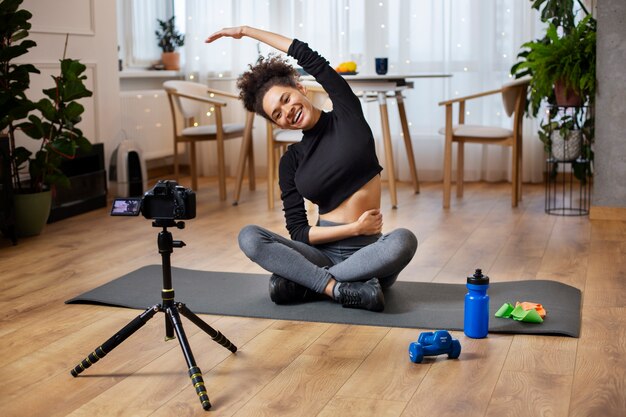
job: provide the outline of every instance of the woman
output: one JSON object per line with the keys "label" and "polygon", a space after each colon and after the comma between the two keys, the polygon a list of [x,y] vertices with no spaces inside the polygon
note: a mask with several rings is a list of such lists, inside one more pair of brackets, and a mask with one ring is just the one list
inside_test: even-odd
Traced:
{"label": "woman", "polygon": [[[206,39],[207,44],[225,36],[237,39],[246,36],[265,43],[293,57],[328,93],[334,109],[326,114],[316,107],[306,98],[306,88],[298,82],[298,72],[282,59],[276,56],[260,60],[238,79],[238,86],[246,109],[256,112],[283,129],[303,130],[302,141],[290,146],[279,162],[279,183],[287,227],[291,240],[258,226],[247,226],[239,233],[239,246],[249,258],[273,274],[270,280],[270,297],[277,305],[329,297],[347,307],[379,311],[385,309],[382,289],[393,285],[400,271],[411,261],[417,247],[417,240],[411,231],[401,228],[383,236],[382,230],[380,166],[376,155],[372,132],[364,117],[360,102],[344,79],[317,53],[310,49],[306,43],[277,34],[245,26],[222,29]],[[315,226],[308,225],[304,197],[319,206],[319,220]]]}

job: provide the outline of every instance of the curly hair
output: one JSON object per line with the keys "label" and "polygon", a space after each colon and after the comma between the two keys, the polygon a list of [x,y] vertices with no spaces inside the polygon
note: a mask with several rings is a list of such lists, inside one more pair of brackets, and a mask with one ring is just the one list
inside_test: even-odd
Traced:
{"label": "curly hair", "polygon": [[264,112],[262,104],[264,96],[271,87],[278,85],[296,88],[299,80],[299,72],[283,58],[277,55],[271,55],[266,58],[260,57],[256,64],[250,64],[249,69],[238,78],[237,82],[237,86],[240,90],[239,96],[247,110],[258,114],[271,121],[271,118]]}

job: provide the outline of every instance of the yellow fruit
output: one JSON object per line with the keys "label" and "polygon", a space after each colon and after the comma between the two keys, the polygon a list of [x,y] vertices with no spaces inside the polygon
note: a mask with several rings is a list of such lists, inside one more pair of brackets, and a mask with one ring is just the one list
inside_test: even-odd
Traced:
{"label": "yellow fruit", "polygon": [[348,62],[343,62],[341,63],[335,68],[337,72],[343,73],[350,72],[356,72],[357,66],[356,62],[350,61]]}

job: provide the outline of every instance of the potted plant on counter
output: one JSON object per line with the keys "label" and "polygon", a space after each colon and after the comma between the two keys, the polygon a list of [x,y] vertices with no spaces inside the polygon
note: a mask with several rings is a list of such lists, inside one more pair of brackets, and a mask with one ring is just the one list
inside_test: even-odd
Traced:
{"label": "potted plant on counter", "polygon": [[155,31],[158,42],[158,46],[162,49],[162,55],[161,59],[165,70],[180,70],[180,56],[176,49],[176,48],[184,46],[185,37],[175,28],[175,17],[171,17],[170,19],[166,20],[157,19],[159,30]]}
{"label": "potted plant on counter", "polygon": [[[16,230],[19,237],[39,234],[47,221],[51,204],[51,190],[56,186],[69,186],[69,180],[59,168],[63,159],[72,159],[78,149],[88,150],[91,145],[78,127],[84,108],[77,100],[91,96],[91,92],[84,85],[86,67],[77,60],[63,58],[60,62],[60,75],[52,77],[55,85],[42,91],[46,97],[34,103],[26,97],[30,84],[30,73],[40,73],[32,64],[15,64],[14,59],[27,53],[30,48],[36,46],[35,42],[26,39],[31,25],[28,21],[33,15],[25,10],[18,10],[22,0],[4,0],[0,5],[0,104],[1,108],[0,131],[9,138],[10,180],[13,189],[16,220]],[[37,142],[26,146],[20,146],[30,138]]]}

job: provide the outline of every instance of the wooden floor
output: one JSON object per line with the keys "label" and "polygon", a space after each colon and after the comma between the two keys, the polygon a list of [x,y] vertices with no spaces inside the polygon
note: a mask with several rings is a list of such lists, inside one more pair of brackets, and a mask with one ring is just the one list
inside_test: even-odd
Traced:
{"label": "wooden floor", "polygon": [[[409,185],[398,186],[399,208],[391,211],[388,194],[383,195],[385,231],[402,226],[413,230],[420,243],[416,256],[401,275],[400,280],[461,283],[478,266],[487,272],[493,282],[527,279],[553,279],[583,290],[582,332],[580,338],[491,334],[484,340],[467,339],[462,332],[452,332],[462,343],[461,359],[428,358],[421,364],[410,363],[407,352],[409,342],[416,340],[421,330],[210,316],[201,316],[240,347],[234,356],[185,319],[185,328],[197,362],[203,371],[213,409],[204,413],[187,375],[185,361],[176,340],[163,342],[164,328],[161,314],[94,366],[75,379],[68,372],[82,358],[138,314],[137,310],[81,305],[64,305],[67,299],[142,266],[160,262],[154,229],[148,220],[141,218],[111,218],[106,208],[48,225],[41,236],[21,240],[14,248],[3,238],[0,244],[0,416],[354,416],[524,416],[626,416],[626,221],[591,221],[586,217],[560,217],[543,214],[543,186],[525,186],[523,204],[512,210],[508,184],[470,184],[462,201],[453,199],[450,210],[441,210],[441,184],[422,184],[422,193],[414,196]],[[282,210],[267,211],[265,183],[254,192],[244,190],[239,206],[218,202],[216,181],[204,179],[198,194],[198,216],[183,231],[173,230],[174,238],[186,241],[187,246],[174,252],[171,265],[204,270],[263,272],[239,251],[236,236],[241,227],[252,222],[284,233]]]}

